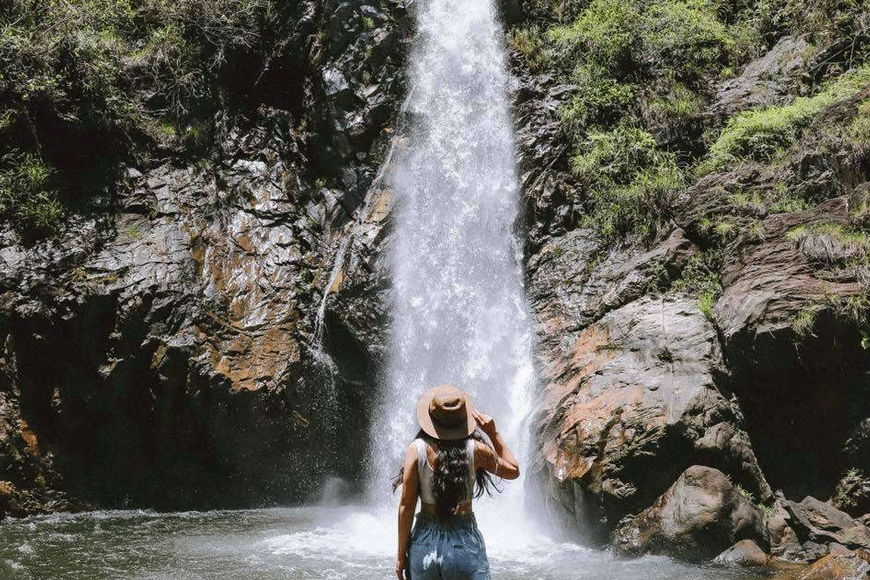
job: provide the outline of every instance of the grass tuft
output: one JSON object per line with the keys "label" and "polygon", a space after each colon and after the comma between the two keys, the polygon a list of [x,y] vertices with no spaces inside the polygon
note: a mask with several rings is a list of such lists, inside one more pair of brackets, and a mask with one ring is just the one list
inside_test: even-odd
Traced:
{"label": "grass tuft", "polygon": [[29,241],[55,233],[59,230],[66,212],[58,196],[58,175],[53,169],[33,154],[16,151],[8,154],[0,160],[0,217],[13,225],[21,234],[24,239]]}
{"label": "grass tuft", "polygon": [[788,105],[744,112],[732,117],[711,148],[708,158],[698,166],[697,174],[701,175],[722,169],[746,159],[761,162],[770,162],[799,138],[803,131],[817,115],[832,104],[850,97],[870,85],[870,65],[844,74],[815,96],[798,98]]}

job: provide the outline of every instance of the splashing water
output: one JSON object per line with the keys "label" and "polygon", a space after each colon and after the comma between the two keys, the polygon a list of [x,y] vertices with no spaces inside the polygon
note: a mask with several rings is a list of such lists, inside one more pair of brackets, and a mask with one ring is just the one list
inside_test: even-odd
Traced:
{"label": "splashing water", "polygon": [[[390,509],[390,525],[384,525],[384,515],[347,507],[343,508],[307,508],[164,514],[149,512],[97,512],[86,514],[45,516],[0,522],[0,577],[4,580],[240,580],[382,580],[392,577],[395,552],[394,512]],[[683,565],[659,556],[626,561],[614,561],[605,553],[547,540],[529,549],[490,543],[491,533],[484,528],[494,577],[503,580],[635,580],[642,577],[646,580],[759,580],[748,573]]]}
{"label": "splashing water", "polygon": [[409,145],[398,160],[391,180],[395,199],[395,232],[391,258],[394,294],[389,365],[380,412],[376,416],[372,439],[372,497],[379,503],[387,501],[390,477],[396,473],[402,456],[415,431],[414,409],[421,393],[433,385],[449,381],[469,392],[480,410],[493,415],[514,451],[522,454],[521,423],[526,414],[533,375],[531,329],[523,294],[519,249],[513,231],[518,211],[515,159],[507,90],[508,79],[495,7],[489,0],[424,0],[417,5],[418,38],[410,59],[408,112],[411,118]]}

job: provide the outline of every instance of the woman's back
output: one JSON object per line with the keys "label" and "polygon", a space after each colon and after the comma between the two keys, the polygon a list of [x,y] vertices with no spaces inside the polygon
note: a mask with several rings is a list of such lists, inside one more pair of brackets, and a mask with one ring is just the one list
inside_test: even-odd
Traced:
{"label": "woman's back", "polygon": [[[435,465],[438,455],[438,451],[432,447],[422,438],[418,438],[413,441],[417,449],[419,482],[419,493],[421,501],[425,504],[437,505],[435,487]],[[475,440],[470,437],[464,440],[465,472],[464,493],[457,494],[456,503],[459,504],[472,501],[474,493],[475,471]]]}

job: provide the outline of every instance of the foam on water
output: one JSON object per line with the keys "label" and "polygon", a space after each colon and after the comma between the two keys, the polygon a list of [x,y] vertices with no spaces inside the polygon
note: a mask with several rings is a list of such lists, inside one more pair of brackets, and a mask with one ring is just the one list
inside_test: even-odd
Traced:
{"label": "foam on water", "polygon": [[[346,506],[339,508],[305,508],[160,514],[149,512],[102,512],[11,520],[0,523],[0,578],[22,580],[115,580],[235,580],[252,577],[261,580],[339,579],[370,580],[391,578],[395,555],[396,513],[393,507]],[[502,580],[638,580],[720,580],[749,577],[748,573],[723,569],[690,567],[657,556],[625,561],[614,560],[608,553],[557,542],[546,536],[506,525],[495,510],[485,510],[478,519],[486,543],[494,576]]]}

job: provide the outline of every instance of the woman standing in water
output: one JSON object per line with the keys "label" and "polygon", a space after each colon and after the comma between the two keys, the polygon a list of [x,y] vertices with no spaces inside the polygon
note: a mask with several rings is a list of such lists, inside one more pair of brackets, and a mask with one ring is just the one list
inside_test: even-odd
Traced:
{"label": "woman standing in water", "polygon": [[[398,516],[398,551],[396,571],[399,580],[459,580],[463,579],[490,580],[489,567],[484,543],[472,511],[472,499],[488,492],[492,482],[490,474],[511,481],[519,476],[519,468],[516,460],[499,433],[492,418],[475,410],[466,394],[452,385],[446,384],[429,389],[422,397],[416,411],[421,430],[406,452],[402,469],[393,488],[403,485]],[[412,533],[411,526],[418,497],[422,502]]]}

